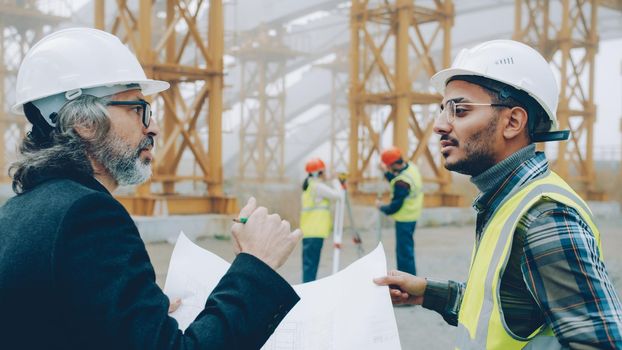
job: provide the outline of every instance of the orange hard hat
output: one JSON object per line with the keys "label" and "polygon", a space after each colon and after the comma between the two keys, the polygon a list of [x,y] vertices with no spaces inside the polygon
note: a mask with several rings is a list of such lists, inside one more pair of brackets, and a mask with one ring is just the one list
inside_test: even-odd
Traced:
{"label": "orange hard hat", "polygon": [[306,164],[305,169],[307,173],[313,173],[325,170],[325,165],[323,161],[319,158],[311,158]]}
{"label": "orange hard hat", "polygon": [[382,151],[381,155],[381,159],[383,163],[387,166],[389,166],[401,159],[402,159],[402,155],[400,149],[394,146],[392,146]]}

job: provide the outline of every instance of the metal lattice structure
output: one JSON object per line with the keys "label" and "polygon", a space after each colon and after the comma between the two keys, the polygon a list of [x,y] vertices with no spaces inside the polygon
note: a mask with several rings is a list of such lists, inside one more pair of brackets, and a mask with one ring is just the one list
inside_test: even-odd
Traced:
{"label": "metal lattice structure", "polygon": [[69,11],[61,4],[44,12],[40,10],[39,5],[40,1],[34,0],[25,1],[3,0],[0,4],[0,26],[3,30],[0,34],[0,55],[2,62],[0,69],[0,127],[0,182],[9,182],[8,169],[11,163],[17,159],[17,148],[24,136],[27,122],[23,116],[17,116],[10,112],[11,105],[14,101],[14,89],[19,66],[29,48],[43,36],[48,33],[60,23],[68,19],[60,15]]}
{"label": "metal lattice structure", "polygon": [[349,107],[346,93],[349,83],[349,65],[347,53],[342,50],[336,49],[335,59],[330,63],[323,63],[316,66],[331,72],[330,121],[330,158],[329,162],[331,171],[343,173],[348,171],[348,166],[349,126]]}
{"label": "metal lattice structure", "polygon": [[238,174],[240,181],[247,182],[279,182],[284,181],[285,125],[285,117],[286,83],[286,62],[299,54],[287,47],[279,38],[278,31],[262,26],[255,37],[249,38],[234,54],[239,58],[241,67],[241,84],[240,95],[241,107],[240,152]]}
{"label": "metal lattice structure", "polygon": [[[155,159],[153,181],[162,183],[162,192],[155,195],[151,193],[151,183],[140,186],[135,195],[120,198],[131,212],[139,214],[152,214],[156,200],[162,199],[166,201],[169,213],[187,213],[210,212],[230,213],[236,210],[235,200],[223,195],[222,158],[221,153],[222,119],[223,60],[224,46],[223,10],[221,0],[199,1],[191,7],[184,1],[166,0],[161,8],[155,8],[152,0],[140,0],[138,9],[131,9],[127,1],[119,0],[113,10],[114,16],[110,26],[106,25],[105,0],[97,0],[95,6],[95,26],[115,34],[130,46],[137,55],[149,78],[170,81],[171,88],[155,97],[154,102],[160,114],[158,118],[162,130],[158,152]],[[199,196],[177,195],[175,185],[187,180],[203,182],[207,187],[207,194]],[[181,167],[183,154],[192,154],[194,169],[199,168],[200,174],[186,173],[190,167]],[[207,128],[207,148],[200,131]],[[208,18],[200,17],[208,6]]]}
{"label": "metal lattice structure", "polygon": [[338,54],[338,59],[334,66],[331,68],[332,76],[331,115],[331,149],[330,168],[338,172],[347,171],[349,162],[347,158],[349,142],[349,113],[347,95],[342,92],[346,91],[349,83],[348,73],[348,66],[345,60],[347,56]]}
{"label": "metal lattice structure", "polygon": [[587,0],[551,2],[547,0],[532,1],[528,0],[516,0],[515,5],[515,24],[514,39],[522,41],[536,48],[550,61],[559,74],[561,87],[557,114],[560,129],[571,129],[570,140],[557,144],[557,158],[554,168],[561,176],[571,182],[581,184],[580,189],[588,199],[604,199],[604,193],[596,191],[595,184],[596,180],[593,155],[594,139],[594,125],[596,114],[596,107],[594,101],[594,60],[598,48],[597,15],[599,1]]}
{"label": "metal lattice structure", "polygon": [[[391,142],[407,154],[407,158],[415,162],[422,161],[430,170],[431,176],[424,176],[424,181],[438,184],[438,191],[426,197],[426,205],[457,205],[460,197],[449,194],[450,174],[442,165],[441,157],[428,146],[432,132],[435,112],[441,96],[429,89],[427,83],[434,73],[450,65],[451,36],[454,14],[453,1],[435,1],[431,6],[421,6],[412,1],[402,0],[379,2],[359,0],[352,1],[351,14],[350,113],[350,180],[353,191],[361,197],[364,182],[376,180],[368,175],[381,150],[385,146],[381,139],[392,127],[392,138]],[[440,56],[433,56],[433,47],[441,52]]]}

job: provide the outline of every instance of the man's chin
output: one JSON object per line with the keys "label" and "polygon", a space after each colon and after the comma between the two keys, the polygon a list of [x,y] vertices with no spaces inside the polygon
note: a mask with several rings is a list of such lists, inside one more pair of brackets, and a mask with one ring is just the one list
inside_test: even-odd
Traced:
{"label": "man's chin", "polygon": [[487,170],[495,164],[491,157],[482,155],[478,155],[477,157],[472,156],[467,158],[451,161],[451,159],[446,159],[445,166],[446,169],[451,171],[470,176],[477,176]]}
{"label": "man's chin", "polygon": [[451,163],[445,162],[444,166],[445,168],[446,169],[453,172],[459,172],[460,169],[455,166],[455,164]]}
{"label": "man's chin", "polygon": [[449,154],[442,154],[444,161],[444,166],[447,170],[454,171],[455,171],[456,165],[459,162],[454,159],[451,158]]}
{"label": "man's chin", "polygon": [[445,157],[445,161],[444,166],[447,170],[465,175],[471,175],[469,169],[469,168],[464,162],[456,161],[451,161],[446,158]]}
{"label": "man's chin", "polygon": [[151,162],[140,158],[135,160],[134,166],[131,170],[119,175],[116,179],[119,184],[124,186],[139,185],[147,181],[151,178],[152,174],[152,167],[147,163]]}

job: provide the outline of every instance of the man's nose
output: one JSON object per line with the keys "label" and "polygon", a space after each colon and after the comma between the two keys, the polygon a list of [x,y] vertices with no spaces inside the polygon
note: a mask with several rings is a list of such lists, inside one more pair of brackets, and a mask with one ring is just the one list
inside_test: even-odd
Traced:
{"label": "man's nose", "polygon": [[149,117],[151,118],[149,125],[149,127],[145,128],[144,131],[145,134],[154,136],[154,137],[158,135],[160,131],[159,127],[157,123],[153,117]]}
{"label": "man's nose", "polygon": [[437,134],[441,135],[450,133],[453,126],[448,121],[445,115],[443,114],[436,116],[434,119],[433,131]]}

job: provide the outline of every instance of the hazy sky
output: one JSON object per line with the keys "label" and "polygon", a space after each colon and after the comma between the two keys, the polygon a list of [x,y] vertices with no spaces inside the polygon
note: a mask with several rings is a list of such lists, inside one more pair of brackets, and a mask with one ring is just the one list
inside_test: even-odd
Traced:
{"label": "hazy sky", "polygon": [[[621,138],[622,138],[621,126],[622,110],[622,39],[601,41],[596,59],[595,68],[595,102],[597,105],[597,121],[595,127],[595,145],[597,148],[605,146],[613,146],[617,147],[618,152],[622,152]],[[621,153],[617,153],[619,157]]]}

